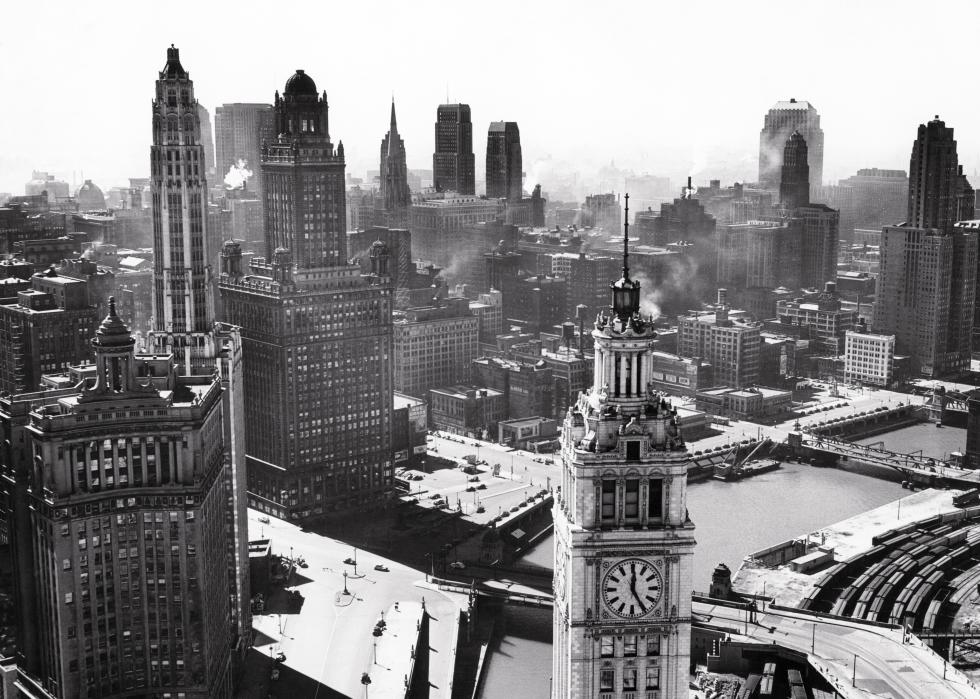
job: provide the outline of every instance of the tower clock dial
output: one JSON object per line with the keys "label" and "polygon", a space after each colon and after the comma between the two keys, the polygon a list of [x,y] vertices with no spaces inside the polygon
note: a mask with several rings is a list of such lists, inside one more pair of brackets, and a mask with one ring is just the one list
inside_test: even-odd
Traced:
{"label": "tower clock dial", "polygon": [[602,598],[608,610],[618,616],[625,618],[635,618],[644,616],[653,611],[661,599],[663,588],[663,579],[661,573],[647,560],[632,558],[615,562],[602,579]]}

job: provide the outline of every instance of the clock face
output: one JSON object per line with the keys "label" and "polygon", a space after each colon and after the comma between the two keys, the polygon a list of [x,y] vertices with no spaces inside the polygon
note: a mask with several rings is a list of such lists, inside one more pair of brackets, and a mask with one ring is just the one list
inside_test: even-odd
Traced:
{"label": "clock face", "polygon": [[622,560],[614,564],[606,573],[602,580],[602,597],[608,609],[619,617],[630,618],[641,617],[651,612],[661,599],[663,587],[662,574],[648,561],[634,558]]}

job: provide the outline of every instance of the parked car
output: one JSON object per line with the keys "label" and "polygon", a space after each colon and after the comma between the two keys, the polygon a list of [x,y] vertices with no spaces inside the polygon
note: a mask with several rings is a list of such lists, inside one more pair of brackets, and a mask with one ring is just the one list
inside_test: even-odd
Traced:
{"label": "parked car", "polygon": [[455,561],[451,563],[449,567],[453,569],[460,570],[465,569],[465,566],[466,567],[464,563],[460,561]]}
{"label": "parked car", "polygon": [[261,523],[266,524],[270,523],[270,518],[267,516],[260,516],[257,520]]}
{"label": "parked car", "polygon": [[389,572],[389,568],[381,564],[378,564],[374,566],[374,570],[381,572]]}

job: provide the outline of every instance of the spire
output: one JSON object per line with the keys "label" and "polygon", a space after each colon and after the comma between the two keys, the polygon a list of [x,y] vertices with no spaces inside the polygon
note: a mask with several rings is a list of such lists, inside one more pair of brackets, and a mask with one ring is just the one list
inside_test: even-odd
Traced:
{"label": "spire", "polygon": [[391,109],[390,120],[390,133],[397,133],[397,128],[395,106],[394,97],[392,97]]}
{"label": "spire", "polygon": [[397,128],[394,99],[392,98],[390,122],[390,126],[388,136],[388,156],[394,156],[397,152],[397,143],[398,137]]}
{"label": "spire", "polygon": [[625,196],[624,236],[623,261],[623,279],[629,282],[628,249],[628,239],[629,219],[628,221],[629,208],[628,204],[629,198],[628,192]]}

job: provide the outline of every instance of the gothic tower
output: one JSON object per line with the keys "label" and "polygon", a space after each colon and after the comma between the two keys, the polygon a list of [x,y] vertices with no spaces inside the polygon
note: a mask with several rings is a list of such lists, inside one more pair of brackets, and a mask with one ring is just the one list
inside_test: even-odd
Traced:
{"label": "gothic tower", "polygon": [[404,142],[398,133],[394,101],[392,101],[390,119],[390,129],[381,143],[380,156],[380,197],[384,211],[385,223],[388,227],[404,227],[407,223],[407,211],[412,199],[408,184],[406,154]]}
{"label": "gothic tower", "polygon": [[612,307],[599,313],[594,324],[595,365],[593,386],[569,408],[562,430],[562,482],[555,504],[554,635],[552,698],[652,696],[664,699],[687,697],[690,666],[692,569],[695,527],[688,516],[686,502],[688,455],[677,423],[676,410],[649,386],[655,335],[651,321],[640,314],[640,284],[629,277],[628,256],[628,222],[624,227],[623,277],[611,285]]}
{"label": "gothic tower", "polygon": [[207,248],[207,183],[205,175],[206,163],[201,138],[200,118],[192,82],[180,63],[178,50],[172,45],[167,51],[167,62],[157,81],[153,110],[151,158],[151,182],[154,249],[153,340],[155,351],[173,352],[178,362],[189,368],[197,355],[213,355],[212,329],[214,318],[212,275]]}

